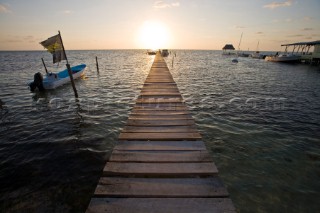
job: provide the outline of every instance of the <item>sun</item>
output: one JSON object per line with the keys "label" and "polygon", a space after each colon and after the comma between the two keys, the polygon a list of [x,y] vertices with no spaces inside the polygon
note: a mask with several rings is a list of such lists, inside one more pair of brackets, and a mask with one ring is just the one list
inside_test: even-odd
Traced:
{"label": "sun", "polygon": [[146,49],[163,49],[167,48],[168,44],[169,34],[166,26],[162,22],[154,21],[145,21],[140,28],[138,38],[140,47]]}

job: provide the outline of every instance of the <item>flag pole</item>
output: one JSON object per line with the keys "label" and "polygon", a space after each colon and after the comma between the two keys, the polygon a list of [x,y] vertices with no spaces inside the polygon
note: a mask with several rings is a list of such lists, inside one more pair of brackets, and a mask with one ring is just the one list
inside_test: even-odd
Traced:
{"label": "flag pole", "polygon": [[75,86],[73,77],[71,68],[69,63],[67,57],[63,43],[60,31],[58,31],[59,33],[60,38],[63,51],[64,54],[67,62],[66,66],[67,68],[70,79],[74,92],[75,97],[78,98],[78,94]]}

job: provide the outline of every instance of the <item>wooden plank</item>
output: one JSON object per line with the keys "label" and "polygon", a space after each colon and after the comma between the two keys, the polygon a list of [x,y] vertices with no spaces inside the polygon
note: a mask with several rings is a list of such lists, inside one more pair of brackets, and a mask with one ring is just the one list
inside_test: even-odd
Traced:
{"label": "wooden plank", "polygon": [[206,162],[202,163],[130,163],[108,162],[104,168],[103,173],[104,176],[123,176],[146,177],[177,177],[175,178],[181,177],[208,176],[217,175],[218,171],[214,163],[210,163]]}
{"label": "wooden plank", "polygon": [[130,113],[129,118],[129,119],[144,120],[164,120],[162,119],[169,120],[174,120],[189,119],[193,119],[191,115],[165,115],[161,114],[145,115],[131,115]]}
{"label": "wooden plank", "polygon": [[148,83],[144,83],[143,86],[145,88],[158,88],[162,86],[174,88],[178,88],[176,84],[177,83],[168,83],[156,84]]}
{"label": "wooden plank", "polygon": [[189,115],[190,113],[189,111],[185,110],[149,110],[137,109],[133,109],[129,115],[152,115],[156,114],[157,115]]}
{"label": "wooden plank", "polygon": [[203,150],[199,151],[124,151],[114,150],[109,160],[111,162],[138,162],[142,163],[143,162],[154,163],[158,162],[167,163],[175,163],[198,162],[212,162],[212,159],[208,152]]}
{"label": "wooden plank", "polygon": [[151,105],[151,104],[146,105],[138,104],[140,105],[135,105],[133,108],[133,110],[137,110],[150,111],[160,111],[164,112],[169,111],[167,112],[178,111],[176,112],[183,111],[187,111],[188,109],[185,105],[183,106],[177,106],[173,105],[167,106]]}
{"label": "wooden plank", "polygon": [[195,125],[191,126],[169,126],[171,127],[164,126],[160,127],[156,126],[157,127],[133,126],[125,126],[122,131],[122,133],[123,133],[136,132],[134,133],[143,132],[160,132],[169,133],[167,132],[176,133],[180,133],[184,132],[187,133],[194,132],[198,132]]}
{"label": "wooden plank", "polygon": [[200,134],[195,132],[191,133],[185,133],[187,132],[181,133],[172,133],[164,132],[156,133],[158,132],[152,133],[125,133],[121,132],[119,136],[119,140],[157,140],[161,141],[162,140],[166,141],[175,140],[197,140],[201,139],[201,135]]}
{"label": "wooden plank", "polygon": [[137,150],[146,151],[170,151],[168,150],[175,151],[191,151],[206,150],[206,148],[203,142],[201,141],[147,141],[149,142],[143,141],[119,141],[114,148],[114,150],[129,150],[133,151]]}
{"label": "wooden plank", "polygon": [[131,120],[129,119],[126,124],[126,125],[131,126],[182,126],[195,125],[195,124],[194,120]]}
{"label": "wooden plank", "polygon": [[148,91],[150,92],[143,91],[145,92],[141,92],[138,98],[156,98],[160,96],[177,97],[182,98],[181,94],[177,92],[160,92],[154,91],[152,92]]}
{"label": "wooden plank", "polygon": [[227,198],[92,198],[86,213],[104,213],[108,212],[113,213],[223,213],[237,213],[232,203],[231,199]]}
{"label": "wooden plank", "polygon": [[163,89],[142,89],[140,93],[142,96],[145,93],[151,93],[149,94],[156,93],[178,93],[180,92],[176,89],[169,88],[167,89],[161,88]]}
{"label": "wooden plank", "polygon": [[145,103],[174,103],[172,104],[179,103],[183,103],[183,99],[181,98],[161,97],[163,98],[139,98],[136,100],[136,104]]}
{"label": "wooden plank", "polygon": [[131,197],[137,198],[141,197],[150,198],[200,198],[217,197],[222,198],[228,196],[228,192],[224,187],[221,181],[218,177],[202,178],[170,178],[172,179],[164,178],[128,178],[106,177],[102,177],[99,181],[98,185],[94,193],[95,197]]}
{"label": "wooden plank", "polygon": [[185,103],[181,102],[180,104],[179,102],[173,103],[164,103],[158,102],[160,103],[136,103],[136,105],[134,106],[141,107],[157,108],[161,109],[162,108],[172,109],[170,110],[174,109],[177,109],[179,107],[184,107],[186,106]]}

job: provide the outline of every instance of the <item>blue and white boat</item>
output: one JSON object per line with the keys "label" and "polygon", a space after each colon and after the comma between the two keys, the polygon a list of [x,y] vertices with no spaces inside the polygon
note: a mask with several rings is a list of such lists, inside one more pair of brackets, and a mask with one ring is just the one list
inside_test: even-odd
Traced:
{"label": "blue and white boat", "polygon": [[[45,89],[54,89],[65,84],[70,82],[70,78],[67,69],[64,70],[57,73],[51,73],[47,74],[45,78],[43,80],[43,85]],[[84,75],[85,69],[86,69],[86,65],[85,64],[81,64],[76,66],[71,67],[72,75],[73,75],[73,79],[75,79],[79,78]]]}
{"label": "blue and white boat", "polygon": [[[46,74],[44,78],[40,72],[39,72],[34,75],[34,81],[30,81],[28,84],[31,90],[34,91],[37,86],[42,84],[43,88],[46,89],[51,90],[49,89],[54,89],[70,82],[70,78],[67,69],[64,70],[57,73],[55,73],[51,72]],[[84,75],[84,73],[86,69],[86,65],[85,64],[81,64],[76,66],[71,67],[71,68],[73,79],[75,79],[79,78]],[[37,88],[39,88],[39,90],[41,90],[41,86]]]}
{"label": "blue and white boat", "polygon": [[28,84],[32,92],[38,88],[39,91],[42,91],[46,89],[54,89],[67,83],[71,81],[75,94],[76,98],[78,96],[76,89],[74,85],[73,79],[77,79],[83,75],[86,68],[86,64],[81,64],[76,66],[70,67],[66,54],[63,44],[60,32],[59,30],[59,34],[51,37],[46,40],[42,41],[40,44],[52,54],[53,58],[53,63],[57,63],[63,60],[66,60],[67,64],[66,63],[67,69],[61,71],[57,73],[48,72],[48,71],[42,57],[42,62],[44,66],[46,72],[46,76],[44,78],[40,72],[34,74],[34,81],[29,82]]}

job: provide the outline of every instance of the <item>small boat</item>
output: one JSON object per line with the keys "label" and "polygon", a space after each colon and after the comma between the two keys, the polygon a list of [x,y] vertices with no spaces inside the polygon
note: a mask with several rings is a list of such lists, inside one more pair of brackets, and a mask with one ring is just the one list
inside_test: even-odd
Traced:
{"label": "small boat", "polygon": [[240,57],[249,57],[249,54],[242,51],[241,53],[240,51],[240,47],[242,39],[242,37],[243,33],[242,32],[239,43],[238,48],[237,56]]}
{"label": "small boat", "polygon": [[162,57],[167,57],[169,55],[169,51],[167,49],[163,49],[162,51],[161,49],[161,53]]}
{"label": "small boat", "polygon": [[256,51],[251,54],[251,58],[258,59],[265,59],[266,56],[260,53],[259,48],[259,40],[257,46]]}
{"label": "small boat", "polygon": [[147,50],[147,54],[150,55],[156,55],[156,51],[152,50]]}
{"label": "small boat", "polygon": [[261,55],[259,51],[257,51],[251,54],[251,58],[258,59],[264,59],[266,56],[262,54]]}
{"label": "small boat", "polygon": [[61,35],[59,30],[59,34],[51,37],[46,40],[39,43],[52,54],[53,58],[53,63],[58,63],[63,60],[66,60],[67,64],[66,63],[67,69],[64,70],[57,73],[48,72],[47,68],[42,57],[42,62],[44,66],[46,73],[45,79],[40,72],[34,74],[34,80],[29,82],[28,85],[32,92],[38,88],[39,91],[42,91],[46,89],[54,89],[71,81],[75,94],[76,98],[78,96],[74,84],[73,79],[81,77],[84,73],[86,66],[85,64],[81,64],[76,66],[70,67],[65,51],[62,40]]}
{"label": "small boat", "polygon": [[[44,89],[48,89],[48,90],[57,88],[58,87],[70,82],[70,78],[67,69],[64,70],[57,73],[50,73],[46,74],[45,78],[44,78],[37,73],[35,74],[34,81],[28,83],[28,84],[32,90],[32,85],[35,84],[42,79],[42,84]],[[75,79],[79,78],[84,75],[85,69],[86,69],[86,65],[85,64],[81,64],[76,66],[71,67],[71,68],[73,79]]]}
{"label": "small boat", "polygon": [[300,61],[301,57],[300,55],[297,55],[285,53],[286,54],[278,54],[270,56],[266,56],[265,60],[267,61],[276,62],[284,62],[291,63]]}
{"label": "small boat", "polygon": [[250,54],[243,52],[238,52],[237,55],[239,57],[249,57]]}

